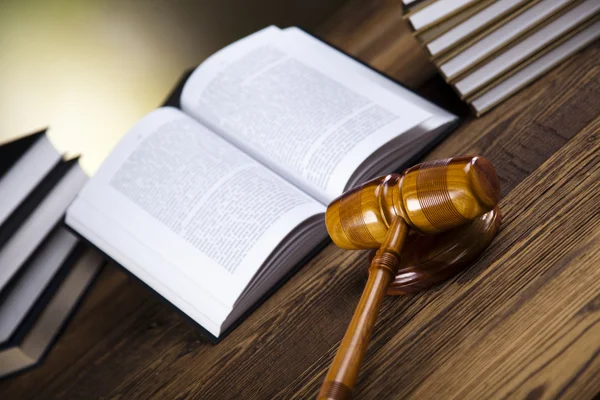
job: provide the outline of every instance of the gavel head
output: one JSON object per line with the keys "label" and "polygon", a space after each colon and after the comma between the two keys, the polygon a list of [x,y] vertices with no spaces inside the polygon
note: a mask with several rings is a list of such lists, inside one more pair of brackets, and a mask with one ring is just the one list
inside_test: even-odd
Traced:
{"label": "gavel head", "polygon": [[326,213],[326,224],[330,237],[340,247],[348,249],[360,249],[377,248],[383,243],[389,227],[395,218],[402,218],[412,229],[425,234],[436,234],[462,225],[480,216],[494,208],[500,199],[499,181],[494,168],[490,162],[481,156],[466,156],[422,163],[406,170],[401,175],[393,174],[374,179],[341,195],[328,206]]}

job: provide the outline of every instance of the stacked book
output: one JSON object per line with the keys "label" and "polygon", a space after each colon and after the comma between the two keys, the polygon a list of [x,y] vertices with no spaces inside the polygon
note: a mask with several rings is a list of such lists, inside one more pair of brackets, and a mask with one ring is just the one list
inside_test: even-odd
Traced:
{"label": "stacked book", "polygon": [[495,106],[600,36],[600,0],[403,0],[405,15],[414,30],[415,35],[428,52],[442,75],[463,100],[467,102],[478,116]]}
{"label": "stacked book", "polygon": [[66,162],[42,131],[0,146],[0,378],[37,364],[50,346],[102,264],[102,259],[98,253],[87,249],[68,231],[62,226],[66,209],[88,178],[79,167],[75,158]]}

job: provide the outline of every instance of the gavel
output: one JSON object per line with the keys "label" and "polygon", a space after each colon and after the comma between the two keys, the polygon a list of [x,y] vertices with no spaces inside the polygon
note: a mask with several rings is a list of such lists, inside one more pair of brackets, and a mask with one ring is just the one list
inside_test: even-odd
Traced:
{"label": "gavel", "polygon": [[[500,223],[500,213],[497,207],[500,197],[499,181],[493,165],[482,156],[466,156],[426,162],[412,167],[399,174],[392,174],[372,180],[343,194],[332,202],[326,210],[326,224],[329,235],[335,244],[344,249],[377,249],[369,267],[367,283],[349,326],[318,394],[318,399],[338,400],[351,398],[362,360],[366,351],[375,322],[385,294],[400,294],[421,290],[450,277],[468,262],[473,261],[489,243],[497,231]],[[411,246],[403,263],[402,259],[405,242]],[[474,241],[471,249],[469,243],[460,238]]]}

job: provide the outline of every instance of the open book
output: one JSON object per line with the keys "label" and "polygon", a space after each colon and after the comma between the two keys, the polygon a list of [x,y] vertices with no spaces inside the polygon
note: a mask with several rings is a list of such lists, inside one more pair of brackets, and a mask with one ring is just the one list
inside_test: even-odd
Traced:
{"label": "open book", "polygon": [[297,28],[269,27],[242,39],[214,54],[197,68],[185,84],[181,97],[181,110],[169,107],[161,108],[142,118],[125,136],[68,209],[66,221],[68,225],[218,338],[285,276],[291,269],[327,238],[323,216],[327,204],[346,189],[375,176],[398,169],[455,126],[457,118],[383,76]]}

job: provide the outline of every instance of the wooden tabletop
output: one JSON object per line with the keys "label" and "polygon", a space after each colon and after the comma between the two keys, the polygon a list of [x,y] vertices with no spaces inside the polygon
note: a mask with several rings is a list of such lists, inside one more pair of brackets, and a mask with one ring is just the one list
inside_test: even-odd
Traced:
{"label": "wooden tabletop", "polygon": [[[482,154],[495,164],[502,184],[503,229],[483,257],[473,266],[445,284],[421,294],[386,298],[357,384],[356,399],[412,398],[419,399],[548,398],[587,399],[600,392],[600,62],[600,44],[594,43],[480,119],[467,118],[460,128],[428,155],[429,159],[465,154]],[[106,268],[63,335],[40,367],[0,383],[0,399],[75,398],[241,399],[314,398],[363,289],[365,253],[340,250],[331,243],[217,346],[204,341],[192,325],[154,295],[113,266]],[[419,91],[435,96],[448,92],[400,17],[399,0],[360,0],[350,2],[315,33]],[[457,105],[456,98],[446,97],[447,103]]]}

